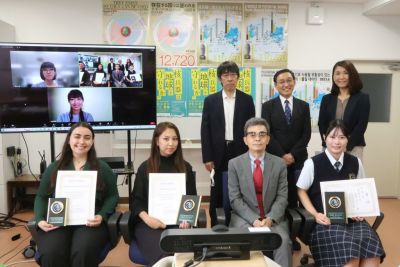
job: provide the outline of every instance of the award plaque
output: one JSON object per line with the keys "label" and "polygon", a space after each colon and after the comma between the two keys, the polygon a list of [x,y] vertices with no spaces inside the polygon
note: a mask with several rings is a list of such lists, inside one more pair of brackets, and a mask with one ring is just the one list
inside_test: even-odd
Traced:
{"label": "award plaque", "polygon": [[66,226],[67,208],[67,198],[49,198],[48,204],[47,221],[50,224],[57,226]]}
{"label": "award plaque", "polygon": [[325,192],[325,209],[326,207],[325,213],[328,218],[330,218],[332,224],[346,224],[346,220],[345,197],[344,192]]}
{"label": "award plaque", "polygon": [[197,221],[200,208],[201,198],[201,196],[193,195],[182,195],[182,198],[180,203],[178,216],[177,219],[177,224],[179,224],[184,221],[190,222],[189,223],[193,226],[197,226]]}

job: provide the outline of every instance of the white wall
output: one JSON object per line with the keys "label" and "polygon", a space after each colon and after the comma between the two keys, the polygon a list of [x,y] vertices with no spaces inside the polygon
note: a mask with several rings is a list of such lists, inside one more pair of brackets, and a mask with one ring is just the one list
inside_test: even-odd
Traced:
{"label": "white wall", "polygon": [[337,3],[339,4],[325,3],[319,5],[325,9],[325,21],[323,25],[309,25],[305,24],[307,7],[311,5],[303,3],[291,3],[289,7],[289,44],[288,48],[289,52],[288,59],[290,68],[305,69],[330,69],[336,61],[343,59],[396,60],[400,60],[400,51],[399,47],[400,39],[400,16],[387,17],[377,16],[366,16],[362,15],[363,9],[363,5]]}
{"label": "white wall", "polygon": [[[330,69],[335,62],[344,58],[378,60],[400,60],[400,17],[367,17],[362,14],[364,7],[359,4],[341,4],[325,3],[319,5],[325,9],[325,23],[319,26],[306,24],[306,11],[310,4],[294,2],[289,4],[289,58],[288,67],[299,69]],[[101,0],[87,0],[83,1],[73,0],[66,1],[56,0],[1,0],[0,5],[0,19],[16,27],[16,41],[22,42],[87,43],[103,43],[102,30],[102,13]],[[201,162],[201,153],[199,149],[186,149],[185,154],[187,160],[191,162],[197,172],[198,189],[201,194],[208,194],[208,179]],[[48,134],[27,135],[31,157],[33,171],[37,173],[39,166],[39,157],[36,150],[49,149]],[[126,155],[124,133],[119,133],[116,138],[112,137],[102,141],[97,140],[97,146],[101,142],[102,153],[110,153],[107,155]],[[173,119],[181,130],[183,136],[191,137],[188,130],[194,120],[198,126],[200,118],[195,119]],[[313,155],[315,150],[320,150],[320,141],[318,135],[313,134],[309,147],[310,155]],[[136,152],[135,168],[148,156],[148,149],[141,149]],[[381,136],[368,136],[368,143],[380,143]],[[121,190],[121,196],[127,196],[126,188]],[[400,195],[398,188],[395,195]]]}

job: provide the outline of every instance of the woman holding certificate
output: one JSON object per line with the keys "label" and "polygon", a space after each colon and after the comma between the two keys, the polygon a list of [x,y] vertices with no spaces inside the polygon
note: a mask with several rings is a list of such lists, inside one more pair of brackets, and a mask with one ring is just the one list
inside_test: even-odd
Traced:
{"label": "woman holding certificate", "polygon": [[325,135],[326,150],[306,161],[303,168],[297,183],[299,199],[306,210],[314,216],[316,224],[310,235],[310,249],[317,266],[378,266],[385,256],[384,250],[377,234],[362,217],[355,217],[349,220],[348,224],[332,224],[330,219],[324,213],[321,193],[320,182],[328,181],[341,180],[365,177],[363,166],[360,159],[345,152],[348,141],[348,135],[342,120],[335,120],[330,123]]}
{"label": "woman holding certificate", "polygon": [[103,64],[99,63],[96,69],[96,70],[93,74],[92,79],[92,83],[94,87],[106,87],[107,85],[107,76],[103,68]]}
{"label": "woman holding certificate", "polygon": [[[186,195],[197,195],[194,173],[191,165],[183,159],[180,134],[178,129],[173,123],[167,122],[161,122],[156,127],[153,134],[151,148],[151,153],[148,159],[142,163],[138,169],[132,192],[132,211],[130,220],[134,235],[137,245],[142,254],[147,261],[150,267],[161,258],[167,255],[161,251],[159,244],[161,233],[167,226],[157,218],[152,217],[148,214],[149,194],[149,173],[186,173]],[[179,228],[189,228],[190,226],[187,222],[179,224]]]}
{"label": "woman holding certificate", "polygon": [[[63,147],[60,159],[50,165],[45,171],[41,179],[39,188],[35,199],[34,210],[34,214],[38,229],[38,248],[40,252],[40,262],[41,266],[55,266],[59,267],[78,266],[86,267],[91,266],[98,266],[100,253],[106,245],[109,239],[106,223],[109,217],[114,211],[118,201],[118,193],[115,176],[109,166],[104,162],[97,159],[94,144],[94,133],[92,127],[88,124],[84,122],[80,122],[73,125],[67,135]],[[97,178],[95,202],[95,216],[87,219],[86,225],[77,225],[61,227],[50,224],[46,221],[48,199],[54,197],[56,183],[58,170],[77,170],[75,171],[88,170],[97,171]]]}

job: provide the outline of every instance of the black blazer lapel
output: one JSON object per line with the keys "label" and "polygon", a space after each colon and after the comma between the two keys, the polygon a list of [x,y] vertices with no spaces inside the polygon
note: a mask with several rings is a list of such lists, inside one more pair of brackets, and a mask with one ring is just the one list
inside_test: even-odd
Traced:
{"label": "black blazer lapel", "polygon": [[220,118],[219,119],[218,121],[221,121],[221,126],[223,126],[221,130],[225,133],[225,123],[224,106],[222,92],[222,90],[216,94],[215,110],[215,114],[212,115]]}
{"label": "black blazer lapel", "polygon": [[357,102],[359,98],[358,95],[354,95],[349,97],[348,102],[345,109],[343,116],[343,121],[346,123],[348,123],[350,119],[350,115],[353,114],[355,114],[354,110],[357,105]]}
{"label": "black blazer lapel", "polygon": [[301,111],[302,106],[300,102],[297,98],[293,97],[293,103],[292,118],[292,122],[291,124],[293,125],[295,120],[298,119],[299,115],[302,113],[302,109]]}

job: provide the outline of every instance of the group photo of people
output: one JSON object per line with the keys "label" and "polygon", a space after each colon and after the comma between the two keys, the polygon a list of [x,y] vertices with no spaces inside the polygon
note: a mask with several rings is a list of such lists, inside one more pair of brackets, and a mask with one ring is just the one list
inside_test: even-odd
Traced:
{"label": "group photo of people", "polygon": [[[354,174],[356,179],[366,177],[363,165],[363,151],[366,144],[364,136],[367,129],[370,107],[369,96],[362,92],[363,85],[358,73],[352,62],[344,60],[336,63],[332,70],[332,91],[322,99],[318,124],[321,140],[321,153],[309,158],[307,147],[311,137],[310,109],[308,103],[293,96],[296,83],[295,74],[289,69],[278,70],[273,77],[275,89],[279,92],[279,96],[263,103],[261,107],[261,117],[257,117],[253,97],[237,89],[240,73],[238,65],[231,61],[225,61],[218,66],[217,75],[223,89],[205,98],[200,130],[202,161],[207,172],[213,173],[214,183],[210,185],[209,215],[211,228],[219,224],[216,209],[223,207],[223,175],[228,177],[227,187],[231,209],[230,217],[223,222],[226,226],[239,228],[268,227],[281,237],[282,243],[271,255],[268,251],[263,252],[274,260],[280,266],[289,267],[293,266],[292,253],[301,249],[301,244],[289,233],[289,223],[285,213],[286,209],[303,207],[314,217],[315,225],[311,231],[309,244],[316,266],[379,266],[386,255],[379,236],[363,217],[349,218],[346,224],[333,223],[323,210],[320,182],[343,180]],[[62,158],[45,171],[35,203],[35,215],[40,229],[39,244],[42,266],[93,266],[98,266],[89,256],[99,252],[100,246],[93,247],[89,244],[108,238],[102,227],[108,212],[115,207],[115,189],[109,184],[104,188],[107,198],[96,206],[97,215],[84,226],[77,228],[67,226],[62,230],[46,222],[43,207],[49,196],[46,190],[53,188],[56,169],[83,169],[100,170],[102,182],[107,182],[108,167],[94,157],[94,131],[88,123],[80,122],[71,127],[64,145]],[[160,266],[170,255],[161,250],[159,244],[162,232],[168,228],[189,229],[192,225],[186,222],[173,226],[164,224],[160,219],[149,214],[149,173],[186,173],[186,195],[197,195],[196,181],[192,165],[184,158],[180,131],[174,123],[166,121],[158,123],[152,134],[150,153],[145,161],[141,163],[137,171],[131,195],[129,227],[132,240],[130,250],[139,250],[146,266]],[[93,120],[97,115],[93,115],[92,111],[82,107],[94,96],[89,94],[90,89],[83,91],[73,89],[64,91],[59,98],[66,103],[62,109],[56,111],[58,121],[76,122]],[[72,241],[82,237],[91,242],[82,243]],[[63,247],[56,245],[56,239],[65,240]]]}
{"label": "group photo of people", "polygon": [[127,54],[121,53],[114,55],[95,53],[84,53],[79,54],[80,86],[109,87],[134,87],[138,88],[143,87],[142,72],[142,54]]}

